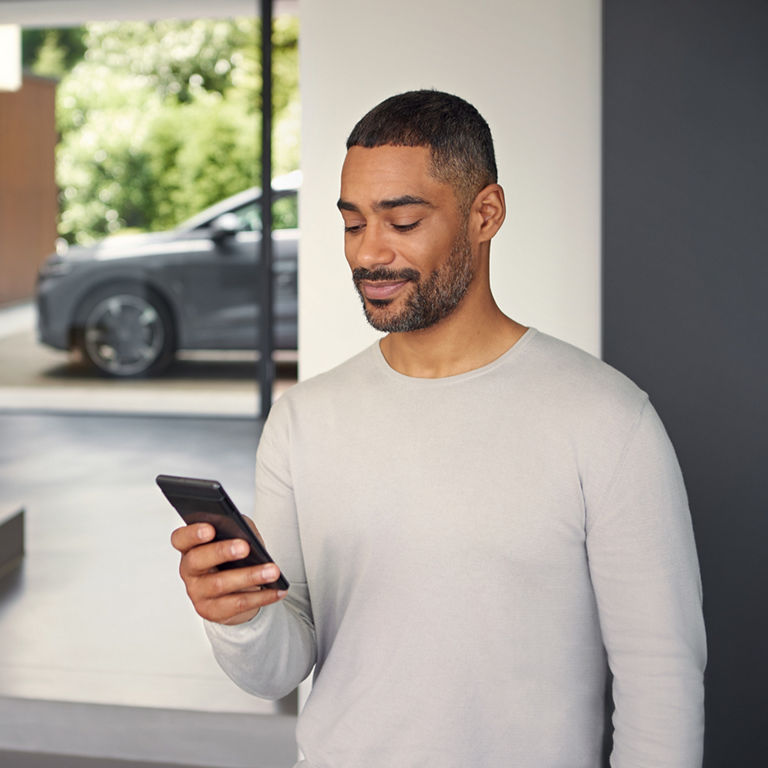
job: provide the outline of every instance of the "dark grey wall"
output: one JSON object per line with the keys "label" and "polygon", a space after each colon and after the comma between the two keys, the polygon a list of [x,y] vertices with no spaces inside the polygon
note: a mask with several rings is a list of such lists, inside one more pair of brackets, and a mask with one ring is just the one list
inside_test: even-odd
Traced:
{"label": "dark grey wall", "polygon": [[768,755],[768,0],[605,0],[604,5],[604,357],[649,392],[675,443],[688,487],[703,578],[709,646],[705,764],[708,768],[766,766]]}

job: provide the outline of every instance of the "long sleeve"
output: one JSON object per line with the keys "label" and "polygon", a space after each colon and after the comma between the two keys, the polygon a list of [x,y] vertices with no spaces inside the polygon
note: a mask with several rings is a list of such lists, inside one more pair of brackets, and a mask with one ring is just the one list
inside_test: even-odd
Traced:
{"label": "long sleeve", "polygon": [[604,494],[592,506],[587,499],[587,545],[590,573],[595,591],[601,629],[614,681],[614,744],[611,760],[612,768],[700,768],[703,743],[703,674],[706,661],[706,645],[701,606],[701,586],[696,552],[685,490],[675,454],[661,423],[651,405],[646,401],[626,442]]}
{"label": "long sleeve", "polygon": [[314,625],[303,559],[290,470],[290,413],[278,401],[265,425],[257,453],[255,521],[268,550],[290,583],[288,595],[279,603],[263,608],[252,621],[234,626],[204,622],[217,661],[230,678],[246,691],[264,698],[275,699],[287,695],[309,674],[316,660],[316,646]]}

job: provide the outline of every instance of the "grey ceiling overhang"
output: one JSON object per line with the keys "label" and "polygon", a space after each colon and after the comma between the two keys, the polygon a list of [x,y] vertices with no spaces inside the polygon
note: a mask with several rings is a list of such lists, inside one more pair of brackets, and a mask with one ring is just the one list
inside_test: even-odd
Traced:
{"label": "grey ceiling overhang", "polygon": [[[50,27],[78,25],[89,21],[112,20],[153,20],[163,18],[174,18],[187,19],[213,17],[221,18],[240,16],[259,15],[259,5],[257,0],[41,0],[1,0],[0,5],[0,24],[15,24],[27,27]],[[275,0],[275,15],[282,13],[298,14],[299,0]]]}

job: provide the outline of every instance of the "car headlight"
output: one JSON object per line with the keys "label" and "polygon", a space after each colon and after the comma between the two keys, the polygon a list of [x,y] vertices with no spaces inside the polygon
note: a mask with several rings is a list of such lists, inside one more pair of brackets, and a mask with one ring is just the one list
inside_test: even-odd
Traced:
{"label": "car headlight", "polygon": [[53,258],[42,265],[39,270],[39,278],[45,278],[61,276],[68,274],[72,269],[72,262],[68,260],[64,260]]}

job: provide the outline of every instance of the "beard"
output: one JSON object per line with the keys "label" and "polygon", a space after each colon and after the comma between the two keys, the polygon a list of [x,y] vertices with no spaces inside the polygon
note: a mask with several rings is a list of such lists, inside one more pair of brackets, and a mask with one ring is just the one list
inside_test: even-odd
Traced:
{"label": "beard", "polygon": [[[434,325],[452,313],[465,295],[474,276],[469,240],[466,230],[454,240],[448,260],[425,278],[415,269],[394,270],[382,268],[371,271],[361,267],[354,269],[352,274],[354,283],[362,302],[366,319],[377,330],[390,333],[408,332],[427,328]],[[394,302],[390,299],[374,300],[365,298],[360,285],[362,281],[378,281],[397,281],[406,280],[415,284],[403,308],[397,313],[387,312],[387,308]]]}

